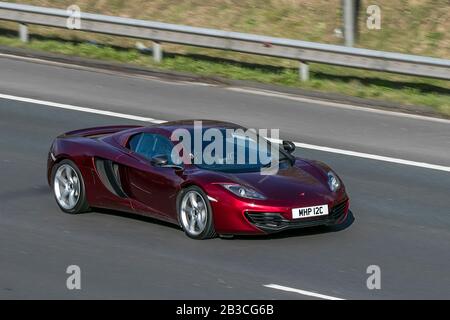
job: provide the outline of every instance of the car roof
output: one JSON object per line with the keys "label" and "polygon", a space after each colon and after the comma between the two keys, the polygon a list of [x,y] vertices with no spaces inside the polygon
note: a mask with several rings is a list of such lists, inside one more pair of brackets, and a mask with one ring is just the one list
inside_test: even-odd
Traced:
{"label": "car roof", "polygon": [[114,138],[120,145],[125,146],[127,143],[130,137],[138,133],[151,133],[160,134],[169,138],[170,138],[173,132],[178,129],[182,129],[193,130],[194,128],[195,122],[200,121],[203,129],[213,128],[224,129],[245,129],[245,128],[236,124],[229,122],[213,120],[203,119],[191,119],[189,120],[183,120],[171,121],[158,124],[151,125],[146,127],[140,127],[134,128],[127,130],[118,132],[112,135]]}
{"label": "car roof", "polygon": [[148,127],[149,131],[154,131],[151,129],[158,129],[163,130],[170,134],[177,129],[185,129],[190,130],[194,129],[195,122],[201,122],[201,124],[204,129],[213,128],[234,129],[243,128],[242,126],[229,122],[223,121],[203,119],[191,119],[189,120],[181,120],[166,122],[160,124],[156,124]]}

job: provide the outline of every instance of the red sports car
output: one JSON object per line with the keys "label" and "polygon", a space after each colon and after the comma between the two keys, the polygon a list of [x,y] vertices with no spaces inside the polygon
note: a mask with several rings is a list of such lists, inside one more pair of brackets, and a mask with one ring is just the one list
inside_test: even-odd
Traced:
{"label": "red sports car", "polygon": [[[186,150],[179,154],[181,159],[174,159],[174,146],[173,135],[176,130],[182,129],[189,133],[195,130],[194,120],[183,120],[148,126],[112,126],[83,129],[66,133],[56,138],[51,147],[48,157],[48,181],[53,191],[58,205],[64,212],[74,214],[87,211],[91,208],[103,208],[130,212],[149,216],[179,225],[189,237],[197,239],[211,238],[217,235],[254,234],[267,234],[287,229],[323,225],[333,225],[341,223],[347,219],[349,201],[343,183],[336,173],[323,163],[294,157],[295,144],[284,140],[276,156],[268,152],[276,161],[278,170],[273,174],[263,175],[261,170],[268,166],[260,161],[236,161],[234,149],[214,163],[197,161],[179,163]],[[236,130],[241,132],[246,129],[231,123],[207,120],[202,120],[203,131],[213,128],[222,132]],[[250,151],[251,143],[235,134],[232,138],[241,139],[244,151]],[[206,151],[208,144],[202,140],[199,151]],[[197,155],[187,150],[188,158],[193,161]],[[271,141],[263,139],[270,150]],[[219,145],[231,136],[224,134],[224,141],[219,141]]]}

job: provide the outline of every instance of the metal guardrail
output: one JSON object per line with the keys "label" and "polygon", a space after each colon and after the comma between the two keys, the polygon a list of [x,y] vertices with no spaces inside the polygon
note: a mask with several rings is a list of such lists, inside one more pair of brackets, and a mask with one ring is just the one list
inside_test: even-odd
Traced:
{"label": "metal guardrail", "polygon": [[[309,42],[250,34],[187,26],[94,14],[81,12],[81,24],[79,30],[104,34],[146,39],[154,41],[154,56],[156,60],[161,58],[160,43],[162,42],[233,51],[268,56],[291,59],[300,61],[300,75],[303,80],[308,79],[308,62],[313,62],[348,67],[403,74],[436,78],[450,80],[450,60],[388,52]],[[0,20],[6,20],[21,23],[21,37],[25,42],[28,38],[25,24],[32,24],[62,28],[67,28],[67,19],[71,17],[70,12],[65,10],[0,2]]]}

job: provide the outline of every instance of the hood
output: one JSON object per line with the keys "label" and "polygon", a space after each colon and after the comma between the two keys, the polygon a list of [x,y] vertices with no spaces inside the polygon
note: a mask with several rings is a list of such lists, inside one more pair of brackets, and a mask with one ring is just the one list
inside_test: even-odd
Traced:
{"label": "hood", "polygon": [[261,175],[260,172],[236,173],[228,173],[214,172],[213,176],[210,171],[209,177],[211,178],[209,182],[232,183],[240,184],[254,189],[269,199],[289,201],[289,200],[298,199],[299,195],[304,193],[305,197],[326,197],[331,194],[327,181],[321,170],[303,161],[296,161],[295,165],[290,167],[278,170],[277,174],[273,175]]}

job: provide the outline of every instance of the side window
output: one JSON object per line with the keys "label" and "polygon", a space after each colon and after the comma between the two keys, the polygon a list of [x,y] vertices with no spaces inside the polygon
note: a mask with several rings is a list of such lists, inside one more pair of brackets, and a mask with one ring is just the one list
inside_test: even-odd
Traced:
{"label": "side window", "polygon": [[173,146],[172,142],[164,136],[157,134],[144,133],[135,135],[131,138],[128,145],[131,150],[149,159],[153,158],[154,156],[161,155],[165,155],[169,158],[169,163],[172,164],[171,155],[172,150]]}
{"label": "side window", "polygon": [[143,134],[141,133],[140,133],[131,137],[128,143],[128,148],[133,151],[136,151],[136,149]]}

